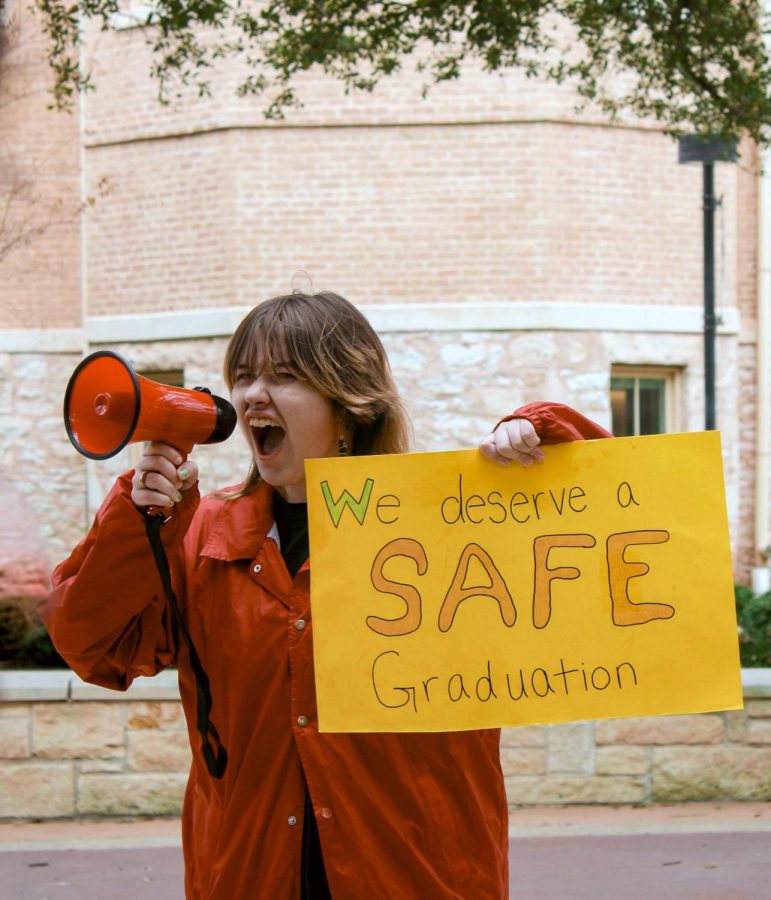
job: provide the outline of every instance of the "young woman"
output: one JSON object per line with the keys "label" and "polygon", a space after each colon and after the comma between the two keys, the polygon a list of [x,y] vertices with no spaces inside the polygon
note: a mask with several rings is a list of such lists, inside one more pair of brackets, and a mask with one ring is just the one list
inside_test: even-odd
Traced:
{"label": "young woman", "polygon": [[[58,650],[84,680],[125,690],[133,679],[176,664],[194,755],[182,814],[187,897],[211,900],[318,900],[483,898],[491,900],[508,896],[507,841],[508,818],[496,730],[434,734],[319,734],[316,721],[304,459],[324,456],[402,452],[408,449],[408,424],[379,338],[356,308],[335,294],[292,294],[261,303],[241,323],[228,346],[224,372],[253,461],[245,483],[199,501],[197,465],[166,444],[150,443],[135,470],[120,478],[106,499],[88,536],[56,571],[46,621]],[[539,444],[608,434],[573,410],[557,404],[531,404],[502,421],[479,448],[493,462],[530,464],[544,458]],[[212,720],[229,757],[223,774],[211,775],[196,729],[200,729],[199,701],[190,650],[174,625],[147,539],[145,510],[152,505],[174,513],[160,531],[185,625],[209,680]]]}

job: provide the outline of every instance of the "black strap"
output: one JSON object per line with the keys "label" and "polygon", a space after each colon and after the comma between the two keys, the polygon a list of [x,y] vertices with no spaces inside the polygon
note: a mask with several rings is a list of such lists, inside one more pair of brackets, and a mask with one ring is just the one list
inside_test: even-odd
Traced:
{"label": "black strap", "polygon": [[163,587],[180,634],[188,650],[197,689],[197,728],[201,736],[201,747],[208,771],[217,780],[223,776],[227,763],[227,753],[221,742],[216,728],[210,718],[212,700],[208,676],[204,670],[189,634],[172,587],[167,557],[160,536],[160,530],[164,520],[160,515],[147,515],[146,520],[146,529]]}

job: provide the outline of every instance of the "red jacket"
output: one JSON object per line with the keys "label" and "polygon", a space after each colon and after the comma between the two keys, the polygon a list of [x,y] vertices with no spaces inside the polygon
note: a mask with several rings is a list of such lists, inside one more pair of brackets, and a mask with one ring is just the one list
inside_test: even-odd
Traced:
{"label": "red jacket", "polygon": [[[89,535],[57,570],[45,620],[58,650],[85,681],[124,690],[137,675],[152,675],[172,663],[179,667],[180,689],[193,747],[193,760],[184,804],[183,825],[187,897],[211,900],[296,900],[300,895],[300,858],[306,779],[317,821],[330,890],[334,900],[358,900],[363,897],[406,900],[500,898],[508,897],[507,840],[508,810],[499,760],[498,730],[432,734],[321,734],[317,732],[308,561],[292,581],[271,532],[271,487],[261,483],[254,492],[234,500],[206,498],[199,504],[195,488],[187,493],[163,531],[177,596],[192,639],[210,680],[213,701],[211,717],[230,756],[223,779],[215,780],[206,771],[196,734],[196,690],[185,646],[177,645],[141,515],[130,499],[130,475],[121,477],[100,509]],[[530,405],[517,413],[532,420],[545,442],[608,434],[565,406]]]}

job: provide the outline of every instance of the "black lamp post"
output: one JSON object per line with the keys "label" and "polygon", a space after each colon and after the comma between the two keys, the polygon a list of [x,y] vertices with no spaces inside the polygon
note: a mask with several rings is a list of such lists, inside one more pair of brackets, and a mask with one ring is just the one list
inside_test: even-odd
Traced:
{"label": "black lamp post", "polygon": [[714,163],[719,162],[736,162],[738,158],[736,141],[727,141],[719,139],[706,139],[691,134],[679,138],[678,163],[683,164],[698,162],[703,164],[703,255],[704,277],[704,367],[705,389],[705,430],[714,430],[716,425],[715,380],[715,343],[717,322],[715,312],[714,218],[714,214],[717,203],[714,193]]}

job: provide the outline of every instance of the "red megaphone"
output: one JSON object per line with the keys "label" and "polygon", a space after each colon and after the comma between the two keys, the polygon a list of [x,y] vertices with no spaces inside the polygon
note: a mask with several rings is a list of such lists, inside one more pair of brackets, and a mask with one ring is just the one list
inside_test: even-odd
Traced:
{"label": "red megaphone", "polygon": [[204,388],[186,389],[158,383],[138,375],[124,358],[112,351],[98,351],[85,358],[73,372],[67,387],[64,400],[64,422],[71,443],[83,455],[91,459],[106,459],[116,455],[127,443],[153,440],[167,443],[186,453],[195,444],[220,442],[229,437],[236,425],[236,412],[227,400],[213,395]]}

